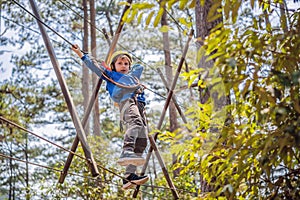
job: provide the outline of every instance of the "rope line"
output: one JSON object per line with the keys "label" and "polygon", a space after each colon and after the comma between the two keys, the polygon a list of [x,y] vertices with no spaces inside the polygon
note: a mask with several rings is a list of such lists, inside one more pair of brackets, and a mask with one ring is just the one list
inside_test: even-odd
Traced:
{"label": "rope line", "polygon": [[96,26],[89,21],[91,20],[89,20],[84,17],[79,13],[72,8],[72,7],[68,5],[64,2],[61,0],[58,1],[60,2],[69,9],[73,12],[79,17],[83,19],[85,20],[83,21],[85,21],[94,28],[100,32],[104,34],[105,34],[104,31],[101,30],[96,27],[98,26]]}
{"label": "rope line", "polygon": [[[46,169],[57,172],[63,173],[63,171],[59,169],[43,165],[36,163],[32,163],[34,162],[27,161],[17,158],[12,157],[4,154],[0,153],[0,157],[1,157],[19,162],[24,163],[38,167]],[[107,184],[111,184],[116,186],[120,188],[123,186],[119,184],[112,181],[114,180],[105,181],[101,180],[100,179],[96,177],[86,176],[74,173],[69,173],[69,175],[83,178],[95,181],[101,183]],[[163,189],[165,190],[170,189],[170,188],[155,186],[147,185],[143,184],[145,185],[140,185],[146,187],[151,187],[159,189]],[[142,193],[150,195],[154,197],[155,197],[158,195],[152,194],[143,190],[141,190]],[[129,190],[135,191],[137,189],[130,188]],[[165,199],[169,199],[167,198],[162,198]]]}
{"label": "rope line", "polygon": [[[29,14],[32,16],[46,27],[48,28],[60,37],[66,42],[72,46],[74,45],[69,41],[66,39],[56,31],[49,26],[33,14],[20,4],[14,0],[11,0],[15,3]],[[105,73],[100,67],[99,69],[101,70],[102,74],[106,79],[119,87],[127,89],[138,89],[138,87],[142,86],[139,82],[135,85],[129,86],[118,83],[113,80],[107,75]]]}
{"label": "rope line", "polygon": [[[5,122],[22,130],[35,136],[36,137],[40,138],[40,139],[45,141],[57,147],[74,155],[82,159],[88,161],[86,162],[90,162],[89,159],[87,159],[84,157],[78,154],[63,147],[52,142],[47,139],[40,136],[25,128],[24,128],[17,124],[1,116],[0,115],[0,120],[4,121]],[[102,166],[97,163],[97,166],[106,171],[122,179],[124,179],[128,181],[130,181],[126,179],[126,178],[118,174],[107,168]]]}
{"label": "rope line", "polygon": [[[35,166],[42,168],[43,168],[53,171],[62,173],[63,171],[59,169],[47,166],[32,162],[23,160],[18,158],[16,158],[0,153],[0,155],[1,157],[13,160],[20,162],[29,164]],[[79,177],[92,179],[100,181],[99,180],[97,178],[88,176],[85,176],[73,173],[69,173],[70,175],[77,176]],[[105,181],[101,181],[102,182],[106,183]]]}
{"label": "rope line", "polygon": [[[53,167],[51,167],[36,163],[28,161],[13,157],[0,153],[0,157],[13,160],[31,165],[42,168],[57,172],[62,173],[64,171]],[[121,185],[117,183],[113,182],[113,180],[105,181],[101,180],[97,177],[88,176],[82,175],[75,173],[67,173],[70,175],[83,178],[87,178],[87,179],[96,181],[102,183],[108,184],[112,184],[116,186],[121,187]],[[170,188],[160,186],[157,186],[144,184],[140,186],[142,186],[147,188],[148,187],[159,189],[170,190],[172,189]],[[154,196],[156,195],[149,193],[145,191],[143,191],[141,192]],[[179,189],[176,190],[183,191],[185,190]],[[192,192],[188,191],[184,191],[190,193],[192,194]],[[134,190],[136,189],[132,189],[130,190]]]}
{"label": "rope line", "polygon": [[[90,21],[81,15],[68,5],[61,0],[59,0],[59,1],[73,12],[78,16],[80,17],[87,22],[97,30],[104,34],[107,38],[109,36],[103,31],[99,29],[91,23],[90,22]],[[131,51],[129,51],[132,56],[136,58],[139,62],[143,63],[143,65],[144,65],[155,71],[156,71],[156,69],[150,65],[146,63],[137,56]],[[146,85],[143,85],[145,89],[149,90],[149,91],[165,100],[167,99],[166,97],[145,86]],[[165,10],[168,14],[180,28],[183,32],[184,30],[180,25],[178,21],[165,9]],[[124,50],[128,51],[124,46],[118,43],[119,46]]]}
{"label": "rope line", "polygon": [[[88,159],[61,146],[31,131],[9,120],[1,116],[0,115],[0,120],[5,122],[25,132],[29,133],[38,138],[47,142],[63,150],[73,154],[73,155],[77,156],[82,159],[88,161]],[[100,167],[100,168],[122,179],[129,181],[124,177],[116,173],[109,169],[98,164],[96,165]],[[61,173],[64,171],[57,169],[53,168],[34,163],[28,162],[30,164],[41,167],[49,169],[55,169],[53,170]],[[148,187],[152,187],[160,189],[167,189],[171,190],[171,188],[156,186],[148,185],[144,185],[142,186]],[[28,161],[23,161],[19,159],[15,158],[11,158],[11,159],[17,160],[21,162],[26,162]],[[86,176],[77,175],[77,176],[86,177]],[[1,157],[5,157],[4,155]],[[67,174],[71,174],[73,173],[69,173]],[[136,183],[130,182],[134,184]],[[95,161],[99,162],[98,160]],[[2,155],[1,153],[0,156]],[[75,175],[77,174],[72,174]],[[94,178],[93,176],[92,178]]]}
{"label": "rope line", "polygon": [[86,158],[78,154],[63,147],[39,135],[15,123],[1,116],[0,115],[0,120],[1,120],[13,126],[18,128],[19,129],[31,134],[38,138],[47,142],[61,149],[70,153],[79,157],[79,158],[87,160]]}
{"label": "rope line", "polygon": [[[1,14],[1,18],[2,18],[19,26],[23,28],[33,32],[37,34],[40,34],[40,32],[31,28],[25,26],[21,24],[16,21],[14,21],[2,15]],[[57,42],[56,40],[55,42]]]}
{"label": "rope line", "polygon": [[183,27],[182,29],[182,27],[179,23],[174,17],[175,16],[171,15],[171,13],[164,7],[165,12],[166,12],[175,23],[177,26],[177,28],[178,26],[180,30],[181,29],[183,31],[185,31]]}
{"label": "rope line", "polygon": [[[57,172],[63,173],[63,170],[62,170],[55,168],[43,165],[36,163],[32,163],[34,162],[27,161],[17,158],[12,157],[4,154],[0,153],[0,157],[13,160],[35,166],[46,169]],[[111,184],[116,186],[119,187],[123,187],[119,184],[112,181],[114,180],[105,181],[101,180],[100,179],[96,177],[86,176],[74,173],[70,173],[68,174],[74,176],[84,178],[95,181],[101,183],[107,184]],[[153,196],[155,196],[155,195],[142,190],[143,193]],[[151,185],[150,187],[152,187]]]}
{"label": "rope line", "polygon": [[[36,137],[49,143],[63,150],[73,154],[84,160],[89,161],[86,158],[67,149],[41,136],[7,119],[1,116],[0,115],[0,120],[5,122],[23,131],[31,134]],[[45,168],[58,172],[63,173],[63,170],[58,169],[42,165],[35,163],[22,160],[17,158],[13,158],[0,153],[0,156],[15,160],[22,162],[26,162],[29,164],[44,168]],[[124,177],[98,164],[96,165],[100,167],[100,168],[122,179],[126,180],[130,182],[129,180],[128,180]],[[147,185],[145,184],[141,186],[147,187],[151,187],[159,189],[172,190],[171,188],[159,186]],[[68,174],[85,178],[90,178],[88,177],[90,176],[83,176],[78,174],[72,173],[68,173]],[[177,190],[179,191],[191,193],[193,194],[194,193],[186,190],[178,189]],[[93,179],[100,181],[97,178],[97,177],[89,177]],[[131,183],[136,185],[135,183],[131,182]],[[99,162],[98,160],[95,161]]]}
{"label": "rope line", "polygon": [[52,31],[62,39],[66,42],[72,46],[73,44],[70,42],[56,31],[48,25],[45,23],[40,19],[33,14],[29,11],[23,6],[14,0],[11,0],[20,7],[29,14],[41,23],[46,27]]}
{"label": "rope line", "polygon": [[[118,83],[113,80],[107,75],[105,73],[100,67],[97,67],[101,70],[102,74],[106,79],[119,87],[127,89],[138,89],[139,87],[143,87],[143,88],[164,99],[168,99],[167,98],[142,84],[138,82],[136,85],[129,86]],[[70,41],[65,38],[52,28],[45,23],[40,19],[38,18],[24,7],[20,4],[14,0],[11,0],[15,3],[29,14],[45,26],[56,34],[66,42],[70,45],[73,46],[73,45]],[[154,70],[155,69],[140,59],[135,55],[131,52],[130,52],[131,54],[146,66],[147,66]],[[124,50],[125,48],[125,47],[119,44],[117,45],[121,46]],[[103,33],[104,32],[98,29],[96,30],[98,30]],[[75,12],[73,9],[71,11]],[[87,52],[82,52],[85,53]]]}

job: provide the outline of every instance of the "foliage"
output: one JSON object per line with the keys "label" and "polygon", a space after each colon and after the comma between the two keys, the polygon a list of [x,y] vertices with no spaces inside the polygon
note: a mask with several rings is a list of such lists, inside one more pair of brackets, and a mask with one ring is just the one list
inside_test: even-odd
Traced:
{"label": "foliage", "polygon": [[[169,165],[168,170],[180,170],[180,176],[172,178],[182,199],[212,199],[216,198],[225,199],[299,199],[299,187],[299,122],[300,105],[299,100],[299,29],[300,10],[294,11],[291,16],[287,15],[277,22],[267,23],[269,17],[274,17],[275,10],[281,5],[278,1],[266,3],[253,1],[248,2],[236,1],[214,1],[208,21],[212,21],[221,16],[214,13],[222,13],[224,22],[211,31],[207,38],[197,39],[204,44],[198,52],[198,57],[207,56],[207,61],[214,61],[214,66],[208,71],[204,69],[195,69],[196,65],[191,65],[192,70],[183,74],[189,87],[197,80],[198,87],[210,93],[212,98],[205,103],[186,101],[188,94],[184,93],[179,96],[191,105],[186,112],[190,122],[183,128],[172,133],[164,130],[160,133],[158,144],[167,163],[173,162],[170,153],[177,153],[179,162],[173,166]],[[12,77],[1,82],[0,103],[0,114],[20,124],[39,124],[43,126],[49,123],[60,122],[62,126],[70,131],[67,136],[51,138],[69,147],[74,138],[75,134],[67,108],[56,80],[48,79],[51,72],[48,55],[40,41],[39,32],[36,27],[36,21],[11,2],[4,1],[1,5],[7,17],[4,21],[5,27],[19,34],[8,37],[5,30],[1,39],[1,46],[11,45],[21,49],[31,45],[23,55],[13,54],[10,61],[13,65]],[[25,187],[23,172],[28,173],[24,167],[16,163],[10,163],[1,159],[1,185],[15,184],[17,193],[22,197],[27,196],[44,199],[131,199],[132,191],[121,191],[121,178],[117,177],[100,167],[100,176],[96,178],[90,177],[86,162],[76,157],[72,163],[70,171],[64,184],[56,184],[60,173],[49,170],[39,170],[32,168],[29,184]],[[139,1],[133,4],[124,17],[126,34],[122,38],[122,45],[137,52],[147,49],[147,55],[142,55],[140,60],[148,60],[148,56],[160,56],[164,50],[156,33],[169,31],[175,61],[181,53],[180,42],[182,34],[174,34],[176,28],[184,33],[195,25],[189,11],[195,8],[196,1],[173,0],[171,1]],[[106,103],[101,106],[104,138],[89,137],[89,142],[97,162],[118,174],[123,174],[114,164],[119,152],[121,134],[118,129],[118,117],[111,115],[116,111],[102,89],[99,100]],[[47,162],[48,166],[62,170],[66,157],[62,150],[57,150],[52,147],[34,145],[37,141],[3,125],[1,129],[1,152],[20,158],[26,153],[36,162]],[[39,2],[42,18],[66,38],[72,41],[81,41],[81,26],[82,18],[70,11],[66,11],[60,1],[43,1]],[[80,114],[83,114],[80,92],[80,71],[78,62],[69,53],[69,47],[64,45],[56,34],[49,33],[60,61],[64,75]],[[124,4],[117,4],[113,1],[98,5],[97,12],[103,18],[116,20]],[[152,69],[145,72],[146,80],[151,80],[150,86],[157,91],[162,91],[161,85]],[[173,19],[168,26],[158,27],[165,7]],[[153,194],[158,199],[172,196],[170,190],[156,189]],[[167,184],[160,170],[157,179],[153,180],[154,185],[165,187]],[[231,104],[221,108],[217,106],[225,95],[230,96]],[[154,197],[148,193],[153,192],[151,187],[142,187],[142,196],[147,199]],[[160,113],[155,110],[148,114],[149,121],[155,123]],[[80,2],[67,3],[81,13]],[[150,62],[157,68],[164,65],[162,60]],[[202,193],[204,182],[209,185],[209,193]],[[105,49],[106,42],[99,42],[101,50]],[[187,65],[196,57],[191,56],[187,60]],[[0,194],[7,192],[7,188],[1,188]],[[283,18],[289,23],[286,31]],[[208,78],[202,80],[203,74],[208,74]],[[80,146],[76,152],[83,155]],[[38,192],[34,182],[39,182]],[[111,33],[113,23],[109,21]],[[6,174],[9,169],[13,177]],[[223,10],[218,10],[221,4]]]}
{"label": "foliage", "polygon": [[[186,34],[193,24],[191,21],[191,17],[184,12],[188,9],[191,9],[195,7],[195,1],[188,1],[184,0],[178,1],[177,0],[167,1],[163,0],[164,1],[156,1],[150,2],[152,1],[133,2],[131,6],[124,15],[123,20],[127,23],[131,23],[136,22],[134,23],[145,25],[146,29],[152,26],[156,28],[162,32],[170,31],[174,29],[174,26],[178,25],[185,29],[184,32]],[[178,11],[180,12],[176,14],[176,18],[174,22],[175,25],[166,25],[159,27],[157,26],[160,24],[163,13],[164,13],[165,7],[173,12]],[[177,7],[177,5],[179,9],[173,9],[173,7]]]}
{"label": "foliage", "polygon": [[[226,90],[231,99],[231,104],[224,108],[229,114],[225,125],[212,149],[207,153],[203,147],[205,140],[209,139],[206,132],[202,133],[198,125],[190,135],[192,139],[176,152],[183,158],[182,165],[174,166],[185,168],[181,172],[183,176],[191,170],[200,172],[210,186],[210,192],[205,194],[206,198],[250,199],[259,197],[265,199],[298,199],[300,194],[299,187],[299,144],[299,43],[299,9],[291,15],[288,31],[284,31],[280,24],[264,25],[261,20],[265,15],[252,16],[253,20],[249,18],[248,25],[238,21],[246,19],[238,17],[236,7],[226,12],[236,12],[226,16],[227,20],[222,28],[212,31],[202,47],[206,55],[215,60],[214,68],[209,73],[214,73],[217,69],[221,74]],[[272,8],[270,4],[259,4],[260,8],[271,16]],[[194,111],[192,116],[200,120],[203,115]],[[200,126],[210,125],[211,120],[202,120]],[[248,14],[252,11],[247,8],[244,14]],[[211,130],[205,127],[201,130]],[[201,137],[194,137],[196,133]],[[212,115],[207,116],[212,119]]]}

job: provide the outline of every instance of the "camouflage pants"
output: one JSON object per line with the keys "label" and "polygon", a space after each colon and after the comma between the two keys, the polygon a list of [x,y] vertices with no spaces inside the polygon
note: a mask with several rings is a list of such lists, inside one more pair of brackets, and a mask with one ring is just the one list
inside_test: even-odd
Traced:
{"label": "camouflage pants", "polygon": [[[121,103],[120,104],[120,115],[122,124],[126,127],[125,130],[124,138],[123,151],[132,151],[136,153],[138,155],[142,155],[144,151],[147,146],[147,128],[146,121],[144,113],[144,104],[141,102],[137,102],[135,99],[131,98]],[[126,167],[126,174],[135,173],[136,169],[136,166],[132,165],[130,165]]]}

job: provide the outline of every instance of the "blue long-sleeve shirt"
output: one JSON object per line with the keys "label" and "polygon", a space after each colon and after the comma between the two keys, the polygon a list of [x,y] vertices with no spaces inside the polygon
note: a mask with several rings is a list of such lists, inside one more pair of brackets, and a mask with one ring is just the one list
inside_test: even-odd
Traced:
{"label": "blue long-sleeve shirt", "polygon": [[[106,88],[108,91],[112,100],[117,103],[120,103],[134,96],[135,92],[138,88],[128,89],[130,88],[123,88],[119,87],[108,80],[104,77],[102,76],[102,72],[104,71],[106,75],[116,82],[120,83],[120,84],[128,86],[132,86],[137,85],[137,83],[136,78],[140,79],[141,76],[144,68],[142,65],[138,64],[133,65],[131,70],[128,74],[124,74],[114,71],[107,70],[106,68],[101,65],[96,66],[96,65],[90,58],[86,53],[81,59],[82,59],[86,66],[99,76],[99,77],[107,82],[107,84]],[[137,100],[141,102],[146,103],[145,100],[144,92],[143,92],[139,94],[138,93]]]}

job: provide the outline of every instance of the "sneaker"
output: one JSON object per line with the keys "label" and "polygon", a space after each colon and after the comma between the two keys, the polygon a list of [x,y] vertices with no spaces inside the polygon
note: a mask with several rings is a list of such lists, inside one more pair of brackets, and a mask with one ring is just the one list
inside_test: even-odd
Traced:
{"label": "sneaker", "polygon": [[118,159],[117,163],[122,166],[126,166],[130,164],[132,165],[139,166],[144,164],[145,163],[145,159],[141,156],[136,155],[134,152],[127,151],[123,151],[121,155],[119,161]]}
{"label": "sneaker", "polygon": [[[135,185],[141,185],[148,181],[149,177],[145,175],[146,176],[139,176],[133,173],[131,173],[127,178],[127,180],[123,179],[123,187],[122,187],[124,190],[132,188]],[[128,180],[130,181],[127,181]]]}

